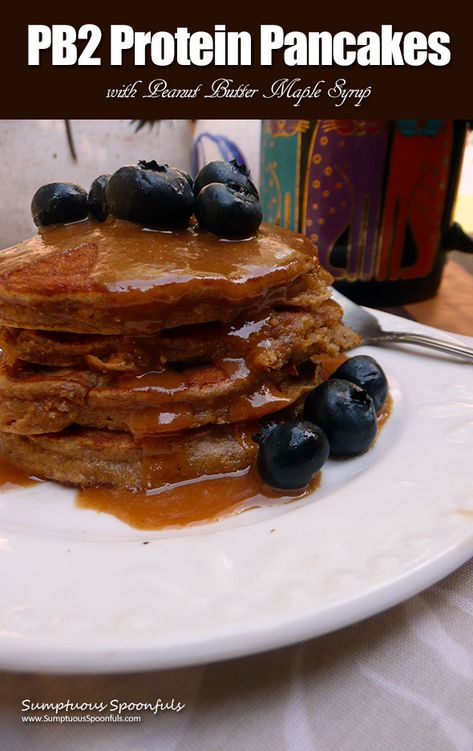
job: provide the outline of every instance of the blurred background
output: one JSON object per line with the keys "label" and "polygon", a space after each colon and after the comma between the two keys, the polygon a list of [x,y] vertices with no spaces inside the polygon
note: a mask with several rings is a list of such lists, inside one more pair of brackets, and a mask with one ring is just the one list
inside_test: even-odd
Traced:
{"label": "blurred background", "polygon": [[[473,235],[473,131],[467,135],[456,199],[454,206],[453,218],[463,229],[468,235]],[[453,251],[452,256],[455,260],[467,268],[473,273],[473,254],[466,255],[461,254],[457,251]]]}

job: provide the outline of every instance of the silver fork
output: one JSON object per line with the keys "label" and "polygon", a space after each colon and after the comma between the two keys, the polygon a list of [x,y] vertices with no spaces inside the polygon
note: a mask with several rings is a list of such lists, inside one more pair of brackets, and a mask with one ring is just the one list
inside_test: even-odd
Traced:
{"label": "silver fork", "polygon": [[333,289],[333,297],[345,310],[344,321],[355,331],[361,335],[363,344],[382,345],[386,343],[402,343],[418,345],[453,355],[473,362],[473,349],[462,344],[415,333],[388,331],[383,330],[377,319],[370,312],[353,302],[337,291]]}

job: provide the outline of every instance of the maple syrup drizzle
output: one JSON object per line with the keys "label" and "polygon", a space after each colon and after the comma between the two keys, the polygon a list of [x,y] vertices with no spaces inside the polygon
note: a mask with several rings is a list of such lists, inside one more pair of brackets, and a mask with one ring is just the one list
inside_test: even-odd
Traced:
{"label": "maple syrup drizzle", "polygon": [[[78,490],[76,500],[77,507],[110,514],[132,527],[143,530],[155,530],[171,527],[183,527],[193,524],[214,521],[252,509],[287,503],[305,497],[319,487],[321,476],[320,471],[306,489],[293,493],[276,491],[262,482],[254,466],[244,470],[210,477],[206,476],[147,491],[138,491],[93,487]],[[0,458],[0,492],[33,485],[39,482],[4,458]],[[378,416],[378,437],[392,410],[392,398],[389,394],[385,406]]]}
{"label": "maple syrup drizzle", "polygon": [[378,431],[375,440],[377,440],[386,422],[391,414],[393,407],[393,401],[391,393],[388,394],[386,401],[381,411],[377,414],[378,424]]}
{"label": "maple syrup drizzle", "polygon": [[144,530],[153,530],[171,527],[183,527],[193,524],[214,521],[252,509],[287,503],[302,498],[317,488],[320,481],[320,472],[314,479],[310,486],[301,491],[293,493],[276,491],[263,483],[253,467],[233,473],[211,477],[202,477],[194,480],[147,492],[138,492],[100,488],[89,488],[78,491],[76,502],[79,507],[112,514],[132,527]]}
{"label": "maple syrup drizzle", "polygon": [[37,484],[40,481],[30,476],[20,468],[9,461],[6,457],[0,456],[0,492],[22,488]]}
{"label": "maple syrup drizzle", "polygon": [[[129,490],[94,487],[78,490],[75,503],[81,508],[91,509],[113,515],[133,527],[144,530],[162,529],[169,527],[183,527],[193,524],[214,521],[255,508],[260,508],[276,504],[283,504],[302,498],[315,490],[320,483],[320,471],[308,487],[296,493],[279,492],[264,484],[253,465],[245,470],[210,477],[206,476],[171,485],[166,485],[147,491],[136,492]],[[37,484],[40,480],[30,476],[7,459],[0,456],[0,492],[12,490]],[[321,363],[323,380],[328,378],[347,357],[342,355],[335,358],[316,358]],[[152,480],[153,440],[148,448],[145,440],[142,446],[144,471]],[[393,402],[390,393],[382,411],[378,416],[378,428],[377,439],[392,411]],[[246,435],[243,430],[242,441]]]}
{"label": "maple syrup drizzle", "polygon": [[317,355],[312,358],[316,363],[320,365],[320,379],[323,381],[328,380],[330,377],[348,358],[346,354],[342,353],[335,357],[331,357],[327,355]]}
{"label": "maple syrup drizzle", "polygon": [[[52,284],[57,286],[58,282],[54,277],[59,262],[63,262],[67,254],[73,254],[78,264],[82,261],[82,276],[73,272],[70,258],[66,259],[70,272],[67,282],[68,291],[99,289],[131,298],[162,290],[166,304],[183,298],[189,290],[202,289],[203,282],[234,300],[245,298],[250,291],[264,292],[280,282],[286,284],[316,265],[313,244],[306,238],[279,227],[263,223],[255,237],[243,242],[223,243],[215,234],[191,229],[169,233],[154,231],[134,223],[109,217],[104,223],[87,220],[70,224],[44,227],[33,237],[2,251],[2,272],[9,274],[23,270],[26,264],[46,263]],[[60,279],[67,269],[60,268]],[[34,279],[29,282],[34,287]]]}
{"label": "maple syrup drizzle", "polygon": [[[212,477],[202,477],[149,491],[137,492],[124,490],[100,488],[87,488],[79,491],[75,500],[79,507],[110,514],[133,527],[144,530],[155,530],[170,527],[184,527],[192,524],[215,521],[252,509],[284,504],[304,497],[318,488],[321,478],[321,471],[317,474],[307,488],[293,493],[277,491],[263,483],[254,466],[244,470]],[[378,431],[375,442],[391,413],[393,404],[390,393],[382,411],[378,416]],[[331,373],[343,362],[341,358],[332,369]]]}

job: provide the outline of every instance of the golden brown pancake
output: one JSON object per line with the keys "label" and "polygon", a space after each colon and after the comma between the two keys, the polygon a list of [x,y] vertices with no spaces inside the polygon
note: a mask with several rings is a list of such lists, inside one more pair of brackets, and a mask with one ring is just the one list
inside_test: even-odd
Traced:
{"label": "golden brown pancake", "polygon": [[329,296],[330,275],[320,267],[313,244],[305,237],[264,223],[254,239],[229,243],[194,229],[169,233],[150,231],[132,223],[110,219],[102,224],[90,221],[41,229],[36,237],[0,253],[0,346],[5,350],[0,369],[0,446],[12,462],[18,463],[27,473],[82,487],[101,485],[139,490],[245,468],[254,460],[257,447],[252,437],[260,422],[298,413],[304,394],[320,382],[322,361],[358,344],[358,336],[342,324],[342,310]]}
{"label": "golden brown pancake", "polygon": [[133,223],[111,219],[102,224],[88,220],[73,224],[41,228],[38,235],[0,253],[0,324],[12,327],[91,334],[154,333],[166,328],[218,320],[229,322],[243,312],[290,304],[306,306],[328,296],[326,282],[330,277],[321,270],[312,244],[307,238],[272,225],[262,225],[255,238],[238,242],[226,242],[209,233],[188,229],[181,232],[166,233],[151,231]]}
{"label": "golden brown pancake", "polygon": [[191,429],[208,424],[234,423],[256,419],[287,407],[317,383],[316,366],[309,362],[302,365],[300,373],[293,365],[262,377],[258,371],[250,370],[243,358],[226,358],[218,363],[185,367],[179,370],[168,366],[138,374],[100,373],[84,370],[25,367],[11,369],[4,365],[0,368],[0,430],[27,435],[61,431],[72,424],[114,430],[127,430],[135,435],[153,435]]}
{"label": "golden brown pancake", "polygon": [[148,439],[144,444],[136,445],[129,433],[75,428],[60,433],[26,436],[0,432],[0,450],[25,471],[34,476],[80,487],[105,486],[141,490],[158,487],[168,483],[180,482],[205,475],[212,475],[235,471],[247,467],[254,458],[257,447],[251,436],[259,430],[257,425],[241,426],[216,426],[159,439]]}
{"label": "golden brown pancake", "polygon": [[342,309],[332,300],[324,300],[316,311],[297,310],[267,311],[251,319],[241,317],[230,324],[212,323],[181,327],[145,337],[85,335],[6,328],[0,331],[0,345],[7,363],[12,366],[17,360],[55,367],[77,367],[106,372],[136,372],[147,367],[153,362],[188,362],[211,361],[219,358],[244,356],[253,369],[278,369],[290,361],[298,364],[313,354],[320,353],[335,356],[341,348],[353,346],[355,342],[354,334],[341,323]]}

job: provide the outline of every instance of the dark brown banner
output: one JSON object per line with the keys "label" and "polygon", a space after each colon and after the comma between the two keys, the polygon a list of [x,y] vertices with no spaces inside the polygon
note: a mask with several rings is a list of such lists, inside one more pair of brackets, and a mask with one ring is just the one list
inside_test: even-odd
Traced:
{"label": "dark brown banner", "polygon": [[197,3],[165,10],[150,4],[120,11],[116,4],[109,8],[52,3],[36,5],[34,9],[10,9],[9,25],[2,28],[1,57],[3,76],[0,116],[4,118],[134,118],[143,119],[214,117],[246,118],[278,117],[441,117],[470,118],[472,113],[470,72],[471,38],[459,2],[438,9],[412,4],[338,4],[309,6],[296,1],[284,11],[242,2],[234,5]]}

